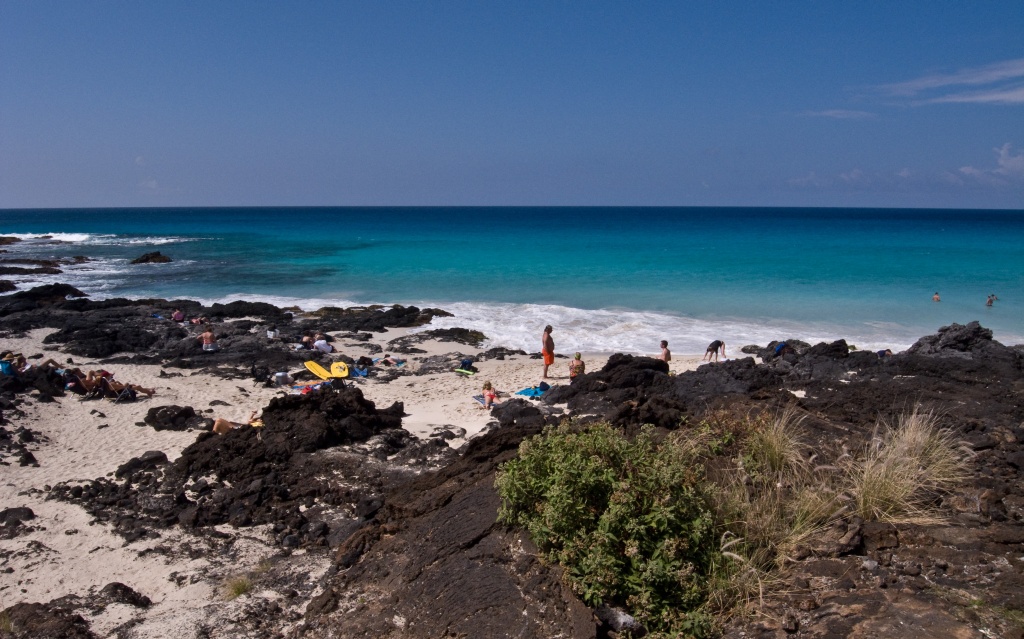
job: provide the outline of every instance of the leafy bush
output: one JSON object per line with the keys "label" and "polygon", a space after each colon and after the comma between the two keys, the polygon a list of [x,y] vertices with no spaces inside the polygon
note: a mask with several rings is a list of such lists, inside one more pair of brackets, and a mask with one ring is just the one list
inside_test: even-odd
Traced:
{"label": "leafy bush", "polygon": [[604,603],[623,605],[649,629],[676,635],[704,636],[711,631],[710,619],[700,610],[706,599],[709,570],[720,558],[712,520],[706,501],[699,445],[682,437],[670,436],[662,445],[655,445],[649,427],[631,441],[607,424],[596,424],[580,430],[566,424],[522,443],[518,457],[506,463],[498,472],[496,485],[503,502],[498,518],[506,523],[525,527],[546,558],[563,566],[574,590],[589,606]]}

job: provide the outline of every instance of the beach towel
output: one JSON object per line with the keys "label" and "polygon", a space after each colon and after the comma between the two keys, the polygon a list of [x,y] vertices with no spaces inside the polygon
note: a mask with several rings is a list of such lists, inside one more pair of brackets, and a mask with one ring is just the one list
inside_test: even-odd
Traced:
{"label": "beach towel", "polygon": [[368,371],[366,368],[362,368],[355,366],[349,370],[356,377],[368,377]]}
{"label": "beach towel", "polygon": [[308,393],[332,387],[332,381],[324,381],[312,384],[297,385],[291,386],[295,394],[308,394]]}
{"label": "beach towel", "polygon": [[476,375],[474,371],[473,371],[461,368],[457,368],[459,369],[455,369],[455,372],[468,376]]}
{"label": "beach towel", "polygon": [[538,387],[528,387],[516,392],[515,394],[530,397],[539,397],[543,395],[544,391]]}
{"label": "beach towel", "polygon": [[475,395],[471,398],[481,404],[482,406],[486,407],[485,399],[483,395]]}

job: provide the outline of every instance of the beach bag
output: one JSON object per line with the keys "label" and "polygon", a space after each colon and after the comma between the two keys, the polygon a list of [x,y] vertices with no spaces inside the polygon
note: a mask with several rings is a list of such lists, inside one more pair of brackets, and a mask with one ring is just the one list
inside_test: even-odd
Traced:
{"label": "beach bag", "polygon": [[474,367],[474,361],[470,358],[460,360],[459,369],[476,372],[476,370]]}
{"label": "beach bag", "polygon": [[13,366],[11,362],[7,360],[0,360],[0,374],[8,376],[12,376],[16,374]]}

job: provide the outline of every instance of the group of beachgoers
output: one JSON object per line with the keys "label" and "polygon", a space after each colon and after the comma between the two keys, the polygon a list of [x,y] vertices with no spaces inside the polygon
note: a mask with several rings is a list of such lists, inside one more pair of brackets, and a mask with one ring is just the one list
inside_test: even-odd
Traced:
{"label": "group of beachgoers", "polygon": [[[549,379],[549,369],[554,364],[555,356],[555,346],[552,334],[554,329],[550,324],[544,327],[541,339],[541,353],[543,361],[543,368],[542,379]],[[726,346],[724,340],[714,340],[707,348],[702,361],[718,361],[719,357],[726,358]],[[586,365],[580,352],[576,352],[568,364],[569,382],[586,372]],[[497,392],[490,381],[486,381],[482,387],[483,408],[490,408],[497,402]],[[654,357],[666,362],[670,362],[672,358],[668,340],[660,340],[660,353]]]}
{"label": "group of beachgoers", "polygon": [[140,393],[152,398],[156,389],[147,388],[140,385],[122,382],[114,379],[114,374],[105,370],[92,370],[84,371],[76,367],[64,367],[51,358],[38,364],[29,362],[24,355],[10,351],[0,352],[0,375],[19,376],[24,375],[33,369],[38,369],[61,380],[65,389],[86,398],[133,399]]}
{"label": "group of beachgoers", "polygon": [[[548,379],[549,367],[554,364],[555,354],[555,347],[552,335],[553,329],[552,325],[546,325],[541,338],[541,350],[543,361],[543,378]],[[718,361],[719,356],[726,358],[726,346],[724,341],[715,339],[707,348],[702,361]],[[577,352],[569,364],[569,376],[570,380],[585,372],[585,364],[582,360],[581,353]],[[654,357],[667,362],[671,362],[671,353],[668,340],[660,340],[660,353]]]}
{"label": "group of beachgoers", "polygon": [[[1000,299],[994,294],[988,294],[985,305],[987,307],[992,307],[996,301]],[[932,302],[940,302],[941,298],[939,293],[937,290],[932,297]]]}

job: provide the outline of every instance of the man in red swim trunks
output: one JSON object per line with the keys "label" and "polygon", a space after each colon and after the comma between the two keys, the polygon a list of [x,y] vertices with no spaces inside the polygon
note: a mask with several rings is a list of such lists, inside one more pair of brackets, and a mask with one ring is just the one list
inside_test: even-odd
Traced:
{"label": "man in red swim trunks", "polygon": [[548,367],[554,363],[554,343],[551,334],[553,329],[551,325],[547,325],[544,330],[542,337],[542,352],[544,364],[543,374],[543,378],[548,378]]}

